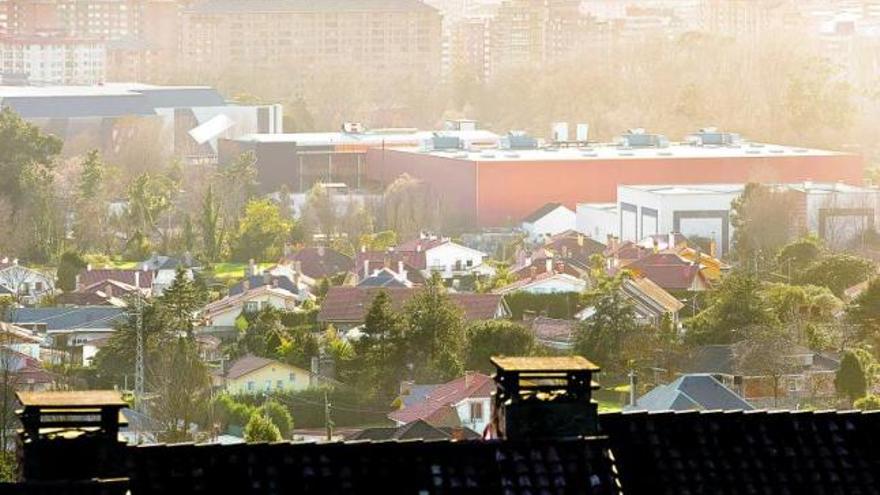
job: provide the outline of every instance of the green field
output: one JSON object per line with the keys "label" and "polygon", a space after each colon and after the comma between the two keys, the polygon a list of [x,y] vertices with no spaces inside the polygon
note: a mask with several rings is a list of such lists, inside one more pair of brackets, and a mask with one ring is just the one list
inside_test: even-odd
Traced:
{"label": "green field", "polygon": [[[225,262],[223,263],[217,263],[212,265],[214,278],[218,280],[226,280],[240,278],[244,277],[244,273],[248,263],[241,263]],[[274,263],[258,263],[258,268],[262,270],[274,266]]]}

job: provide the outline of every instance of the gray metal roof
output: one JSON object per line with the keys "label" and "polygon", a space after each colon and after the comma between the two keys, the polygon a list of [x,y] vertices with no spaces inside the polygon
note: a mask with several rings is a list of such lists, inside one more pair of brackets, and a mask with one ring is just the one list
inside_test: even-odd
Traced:
{"label": "gray metal roof", "polygon": [[19,308],[11,311],[10,322],[21,325],[28,324],[45,324],[48,331],[56,331],[76,329],[102,329],[111,328],[115,322],[124,320],[126,316],[123,308],[100,306],[86,306],[81,307]]}
{"label": "gray metal roof", "polygon": [[669,410],[750,410],[754,409],[751,405],[712,376],[707,374],[692,374],[682,376],[673,382],[669,384],[659,386],[637,399],[635,407],[627,405],[626,410],[664,411]]}
{"label": "gray metal roof", "polygon": [[188,12],[205,13],[242,13],[285,12],[338,12],[342,11],[357,12],[373,12],[377,11],[388,12],[437,11],[434,8],[418,0],[324,0],[318,1],[298,0],[214,0],[206,2],[200,2],[187,9]]}

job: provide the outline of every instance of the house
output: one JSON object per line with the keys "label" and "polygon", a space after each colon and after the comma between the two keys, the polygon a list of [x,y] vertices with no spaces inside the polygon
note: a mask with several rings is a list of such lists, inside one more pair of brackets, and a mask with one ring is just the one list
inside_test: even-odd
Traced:
{"label": "house", "polygon": [[786,357],[792,361],[792,369],[779,378],[776,384],[771,376],[755,376],[743,370],[739,360],[744,343],[725,345],[708,345],[700,347],[695,350],[684,368],[685,373],[710,374],[748,401],[758,407],[775,407],[777,402],[779,406],[795,407],[807,400],[822,400],[836,397],[834,380],[841,361],[835,356],[810,350],[798,345],[792,345]]}
{"label": "house", "polygon": [[313,298],[307,285],[303,283],[301,278],[298,273],[289,270],[289,266],[277,266],[263,272],[255,274],[247,275],[245,278],[229,288],[227,296],[237,296],[247,291],[262,287],[272,287],[285,290],[296,296],[300,303]]}
{"label": "house", "polygon": [[26,304],[33,304],[43,297],[54,293],[55,287],[55,277],[21,265],[17,259],[11,259],[3,256],[0,260],[0,296],[4,295],[17,297]]}
{"label": "house", "polygon": [[469,428],[463,427],[437,426],[431,425],[423,420],[419,419],[405,425],[392,427],[378,427],[366,428],[346,436],[345,441],[366,440],[376,441],[391,440],[478,440],[483,437]]}
{"label": "house", "polygon": [[[363,250],[356,255],[355,279],[357,285],[378,275],[380,280],[390,277],[399,282],[399,286],[411,287],[424,285],[427,281],[424,271],[410,264],[412,257],[411,253],[402,253],[396,250],[380,251],[369,251]],[[368,286],[374,286],[379,281],[373,281],[366,284]]]}
{"label": "house", "polygon": [[631,302],[638,322],[645,325],[658,326],[667,314],[673,325],[677,327],[679,320],[679,313],[684,304],[650,279],[646,277],[626,278],[621,285],[621,289]]}
{"label": "house", "polygon": [[247,355],[232,362],[224,373],[217,375],[220,385],[224,391],[230,394],[246,394],[267,393],[277,391],[297,391],[306,389],[313,385],[315,381],[311,373],[301,368],[274,360],[251,355]]}
{"label": "house", "polygon": [[5,322],[0,322],[0,346],[4,347],[38,360],[41,360],[40,347],[45,340],[33,331]]}
{"label": "house", "polygon": [[43,391],[53,389],[58,377],[46,370],[38,359],[3,345],[0,349],[0,373],[5,373],[1,377],[4,382],[0,386],[7,387],[17,391]]}
{"label": "house", "polygon": [[524,292],[533,294],[576,293],[584,292],[590,285],[589,281],[564,273],[557,273],[552,271],[548,271],[529,278],[525,278],[493,291],[499,294],[506,294],[516,292]]}
{"label": "house", "polygon": [[414,286],[413,282],[408,279],[406,270],[401,273],[393,271],[389,268],[384,267],[375,271],[370,275],[361,279],[357,284],[358,287],[388,287],[409,288]]}
{"label": "house", "polygon": [[382,261],[384,265],[389,267],[398,266],[399,261],[419,271],[424,278],[430,278],[433,273],[439,273],[444,280],[452,280],[468,275],[494,275],[494,269],[483,263],[487,255],[480,251],[453,242],[449,239],[426,233],[422,233],[417,239],[402,243],[397,246],[386,251],[369,251],[362,249],[356,258],[355,269],[359,270],[364,267],[367,276],[372,273],[373,264],[367,270],[364,264],[367,260],[371,262]]}
{"label": "house", "polygon": [[481,373],[469,372],[463,376],[434,388],[423,400],[389,413],[388,418],[401,426],[417,420],[422,420],[433,426],[465,427],[481,434],[489,424],[491,413],[491,396],[495,388],[492,378]]}
{"label": "house", "polygon": [[574,230],[567,230],[554,235],[545,241],[542,247],[550,251],[562,259],[571,259],[588,265],[593,254],[602,254],[606,247],[606,245],[594,239]]}
{"label": "house", "polygon": [[684,291],[694,292],[708,290],[711,285],[709,280],[699,264],[685,259],[677,253],[670,251],[653,253],[635,260],[625,265],[625,268],[637,276],[641,276],[647,278],[665,290]]}
{"label": "house", "polygon": [[698,410],[735,410],[746,411],[755,409],[750,404],[710,374],[685,374],[668,384],[658,386],[637,399],[635,403],[624,407],[624,411],[675,411]]}
{"label": "house", "polygon": [[544,316],[538,316],[528,317],[524,315],[524,325],[534,333],[536,341],[540,344],[546,347],[562,351],[570,351],[574,346],[576,332],[578,321],[574,320],[551,318]]}
{"label": "house", "polygon": [[299,308],[303,302],[301,297],[287,290],[271,285],[262,285],[255,288],[248,288],[242,292],[233,295],[229,295],[219,300],[207,304],[201,311],[202,323],[205,331],[224,333],[234,331],[236,327],[236,321],[242,313],[255,313],[266,307],[270,307],[286,311],[293,311]]}
{"label": "house", "polygon": [[177,272],[178,268],[184,268],[187,278],[192,280],[194,271],[199,266],[192,257],[188,254],[181,258],[177,258],[156,254],[154,253],[150,258],[140,263],[141,269],[153,272],[153,295],[160,296],[162,292],[173,283],[177,276]]}
{"label": "house", "polygon": [[141,269],[98,269],[89,265],[76,276],[76,292],[103,290],[107,287],[106,283],[111,281],[116,283],[116,287],[128,289],[129,288],[136,288],[140,290],[143,295],[148,296],[153,294],[154,278],[154,272],[149,270]]}
{"label": "house", "polygon": [[46,335],[52,339],[56,347],[80,347],[94,340],[105,337],[115,331],[114,326],[125,321],[127,317],[125,309],[111,306],[86,306],[82,307],[73,307],[18,308],[11,312],[10,322],[20,327],[28,329],[40,335]]}
{"label": "house", "polygon": [[521,225],[522,231],[527,234],[530,241],[536,243],[540,243],[554,235],[567,231],[576,229],[576,216],[575,212],[560,203],[547,203],[530,214],[523,219]]}
{"label": "house", "polygon": [[313,280],[319,280],[324,278],[328,278],[351,271],[355,268],[354,260],[350,257],[334,249],[322,246],[316,247],[308,247],[302,248],[291,254],[284,257],[283,262],[294,266],[297,272],[299,272]]}
{"label": "house", "polygon": [[[330,288],[323,301],[318,316],[318,321],[325,324],[332,324],[339,330],[345,331],[361,325],[374,297],[381,291],[385,291],[390,297],[392,307],[396,310],[401,310],[410,299],[421,289],[389,287],[384,288],[335,286]],[[510,311],[501,294],[449,293],[448,298],[462,310],[466,321],[477,321],[506,318],[510,316]]]}

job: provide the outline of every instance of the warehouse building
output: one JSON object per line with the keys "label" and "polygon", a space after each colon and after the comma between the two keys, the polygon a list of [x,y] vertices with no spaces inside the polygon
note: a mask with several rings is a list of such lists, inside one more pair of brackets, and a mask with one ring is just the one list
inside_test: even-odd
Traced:
{"label": "warehouse building", "polygon": [[710,131],[699,132],[683,143],[671,143],[663,136],[636,130],[624,134],[616,144],[540,147],[537,141],[521,134],[510,134],[497,149],[470,149],[460,146],[424,148],[386,148],[369,150],[366,157],[367,177],[385,185],[405,173],[428,182],[445,201],[445,210],[455,212],[478,226],[510,226],[547,203],[559,202],[573,209],[580,203],[616,202],[618,185],[706,184],[758,182],[769,183],[788,183],[804,181],[862,183],[863,161],[859,155],[831,151],[740,141],[736,135]]}

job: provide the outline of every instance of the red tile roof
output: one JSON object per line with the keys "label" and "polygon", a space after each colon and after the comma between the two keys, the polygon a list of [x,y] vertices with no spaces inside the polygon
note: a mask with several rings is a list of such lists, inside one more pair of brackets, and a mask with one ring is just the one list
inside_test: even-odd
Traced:
{"label": "red tile roof", "polygon": [[554,343],[558,345],[572,345],[574,341],[574,336],[578,322],[574,320],[559,319],[542,316],[538,316],[528,323],[537,340],[546,343]]}
{"label": "red tile roof", "polygon": [[[399,311],[420,288],[371,288],[338,286],[331,287],[321,305],[318,320],[324,322],[341,322],[358,323],[363,322],[366,313],[375,295],[382,290],[386,291],[390,297],[392,306]],[[499,308],[503,303],[503,298],[500,294],[449,293],[450,299],[463,310],[465,319],[472,321],[494,319]]]}
{"label": "red tile roof", "polygon": [[468,398],[488,398],[495,389],[494,384],[490,376],[475,372],[470,373],[437,387],[420,402],[388,414],[389,419],[400,422],[407,423],[420,419],[429,423],[438,422],[441,417],[447,414],[450,407]]}
{"label": "red tile roof", "polygon": [[643,257],[625,266],[625,268],[643,276],[649,279],[662,288],[668,290],[687,290],[693,287],[698,278],[703,284],[707,284],[699,265],[684,259],[675,253],[669,252],[660,252]]}
{"label": "red tile roof", "polygon": [[363,273],[364,263],[368,261],[371,265],[371,269],[383,266],[387,263],[390,268],[396,269],[398,262],[402,262],[410,267],[420,270],[426,269],[427,265],[425,252],[407,251],[401,251],[396,249],[392,251],[366,251],[358,252],[355,259],[355,269],[356,273]]}

